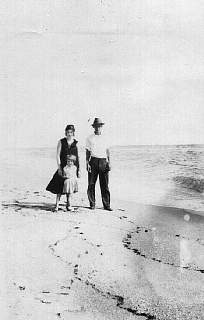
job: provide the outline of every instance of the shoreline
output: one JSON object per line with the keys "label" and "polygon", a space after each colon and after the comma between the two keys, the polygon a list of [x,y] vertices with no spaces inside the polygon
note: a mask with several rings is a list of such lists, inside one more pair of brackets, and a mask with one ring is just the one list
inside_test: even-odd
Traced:
{"label": "shoreline", "polygon": [[[119,168],[120,162],[113,161],[113,169],[110,174],[110,184],[111,198],[118,202],[119,200],[135,202],[142,204],[170,207],[182,208],[188,210],[190,210],[191,214],[196,213],[202,214],[204,211],[204,194],[197,191],[190,187],[180,184],[182,182],[176,183],[170,178],[169,182],[165,180],[163,185],[158,176],[157,182],[153,178],[153,185],[150,184],[145,180],[150,172],[148,174],[144,171],[145,178],[143,180],[139,173],[134,172],[135,176],[131,176],[129,171],[122,171],[122,174],[127,174],[126,178],[123,182],[119,177],[120,175]],[[14,158],[11,152],[11,150],[3,155],[2,164],[2,177],[3,182],[6,182],[6,188],[10,190],[10,185],[16,187],[15,175],[20,188],[30,190],[31,186],[33,190],[43,192],[56,170],[55,155],[55,148],[52,148],[51,152],[43,151],[37,147],[33,152],[31,147],[27,152],[17,149]],[[82,193],[86,193],[87,183],[87,173],[85,167],[85,153],[81,151],[80,153],[81,163],[81,178],[79,182],[79,189]],[[96,192],[100,198],[100,192],[97,185]],[[117,152],[114,156],[117,158]]]}
{"label": "shoreline", "polygon": [[166,205],[164,204],[152,203],[148,203],[136,202],[138,201],[127,199],[129,200],[121,199],[117,199],[113,198],[113,203],[129,204],[141,206],[152,207],[152,208],[156,207],[165,209],[178,210],[178,212],[184,211],[185,212],[189,213],[193,215],[193,214],[201,216],[204,216],[204,210],[191,209],[183,207]]}

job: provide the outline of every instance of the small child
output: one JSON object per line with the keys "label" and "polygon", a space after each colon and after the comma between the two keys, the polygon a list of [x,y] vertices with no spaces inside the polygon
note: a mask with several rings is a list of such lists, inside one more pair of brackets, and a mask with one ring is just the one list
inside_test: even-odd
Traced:
{"label": "small child", "polygon": [[77,173],[77,169],[74,163],[76,161],[76,157],[73,155],[68,155],[67,158],[67,164],[63,169],[63,177],[65,178],[63,190],[63,193],[66,194],[67,198],[67,203],[66,207],[68,211],[72,211],[74,210],[71,206],[70,200],[71,201],[72,194],[78,192],[78,187],[77,176],[76,171]]}
{"label": "small child", "polygon": [[[66,194],[67,199],[67,203],[66,207],[67,211],[74,211],[74,210],[71,206],[70,200],[71,201],[72,194],[78,192],[78,187],[77,176],[76,171],[77,173],[77,168],[74,164],[75,160],[76,162],[76,157],[73,155],[68,155],[67,158],[67,163],[65,167],[63,168],[62,175],[64,179],[64,183],[63,190],[62,194]],[[55,211],[58,211],[58,207],[60,198],[60,195],[57,199],[56,204]]]}

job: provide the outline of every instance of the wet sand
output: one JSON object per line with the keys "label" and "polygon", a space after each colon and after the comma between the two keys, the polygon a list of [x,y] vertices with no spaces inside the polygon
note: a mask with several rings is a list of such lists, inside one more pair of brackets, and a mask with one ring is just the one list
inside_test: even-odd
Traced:
{"label": "wet sand", "polygon": [[[88,203],[85,192],[85,180],[81,180],[82,189],[73,200],[76,211],[72,213],[66,212],[65,197],[62,198],[59,213],[52,213],[55,197],[43,189],[53,168],[46,170],[43,163],[37,175],[36,170],[39,166],[39,159],[33,159],[29,167],[20,165],[13,166],[9,165],[9,174],[5,175],[1,189],[2,198],[0,255],[1,267],[0,285],[1,295],[1,319],[10,320],[70,319],[97,320],[128,320],[132,319],[145,320],[152,319],[169,320],[180,319],[185,320],[204,319],[204,213],[188,211],[180,209],[138,204],[134,202],[112,201],[113,212],[104,211],[98,198],[98,207],[93,211],[87,208]],[[25,170],[29,173],[29,178],[26,177]],[[187,213],[190,219],[186,218]]]}

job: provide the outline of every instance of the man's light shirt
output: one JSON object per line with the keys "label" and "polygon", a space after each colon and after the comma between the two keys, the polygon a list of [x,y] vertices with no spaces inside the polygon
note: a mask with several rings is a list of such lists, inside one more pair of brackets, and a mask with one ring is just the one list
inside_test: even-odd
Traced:
{"label": "man's light shirt", "polygon": [[106,136],[101,134],[102,135],[91,134],[86,140],[86,149],[90,151],[92,157],[102,158],[106,158],[107,156],[107,152],[106,152],[109,147],[109,145],[108,140]]}

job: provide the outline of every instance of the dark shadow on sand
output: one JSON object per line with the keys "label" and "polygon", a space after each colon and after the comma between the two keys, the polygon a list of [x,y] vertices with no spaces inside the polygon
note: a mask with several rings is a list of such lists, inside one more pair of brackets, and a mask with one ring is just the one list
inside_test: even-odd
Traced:
{"label": "dark shadow on sand", "polygon": [[16,212],[16,210],[25,209],[29,209],[37,211],[37,210],[52,211],[52,210],[54,207],[53,202],[52,204],[43,202],[42,203],[24,202],[15,202],[13,203],[2,203],[2,207],[6,209],[14,209]]}
{"label": "dark shadow on sand", "polygon": [[[15,211],[19,211],[22,209],[30,209],[36,211],[37,211],[41,210],[50,212],[51,210],[52,212],[55,207],[55,204],[51,203],[41,202],[42,203],[34,202],[21,202],[17,201],[19,202],[7,203],[2,203],[2,207],[5,209],[14,209]],[[77,209],[77,210],[81,208],[82,209],[89,209],[89,207],[87,206],[72,206]],[[59,205],[59,211],[64,210],[65,207],[66,209],[66,203],[62,204]]]}

